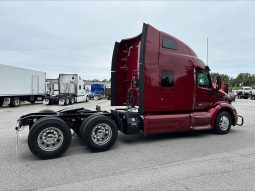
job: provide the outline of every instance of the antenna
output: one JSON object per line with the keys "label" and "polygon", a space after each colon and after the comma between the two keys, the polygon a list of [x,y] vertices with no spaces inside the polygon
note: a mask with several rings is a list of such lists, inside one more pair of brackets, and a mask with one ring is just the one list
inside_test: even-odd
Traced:
{"label": "antenna", "polygon": [[207,48],[207,56],[206,61],[207,67],[208,65],[208,36],[207,39],[207,46],[206,44]]}

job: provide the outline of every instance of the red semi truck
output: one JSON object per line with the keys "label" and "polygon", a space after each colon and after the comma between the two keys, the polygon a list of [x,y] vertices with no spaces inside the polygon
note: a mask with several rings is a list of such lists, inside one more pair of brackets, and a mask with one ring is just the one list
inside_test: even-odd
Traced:
{"label": "red semi truck", "polygon": [[[243,117],[239,116],[235,108],[231,105],[229,96],[220,90],[221,82],[220,78],[217,79],[217,87],[213,88],[208,67],[197,56],[192,49],[181,41],[174,37],[158,30],[148,24],[144,24],[142,33],[134,38],[125,39],[115,43],[112,60],[111,83],[111,106],[126,106],[121,109],[110,110],[112,112],[102,111],[98,105],[95,112],[82,108],[61,110],[57,112],[49,110],[45,110],[37,113],[33,113],[22,116],[18,121],[17,132],[27,125],[30,129],[28,137],[28,145],[32,153],[40,158],[45,159],[58,157],[69,147],[71,140],[71,129],[78,134],[89,148],[94,151],[103,151],[112,147],[117,140],[118,130],[128,135],[142,133],[146,135],[158,133],[190,131],[205,129],[211,129],[218,134],[227,134],[230,130],[232,126],[243,124]],[[242,122],[237,122],[239,117]]]}

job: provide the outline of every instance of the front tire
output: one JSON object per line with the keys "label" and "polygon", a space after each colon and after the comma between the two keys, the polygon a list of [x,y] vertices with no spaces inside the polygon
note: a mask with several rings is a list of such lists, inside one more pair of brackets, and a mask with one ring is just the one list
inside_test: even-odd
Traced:
{"label": "front tire", "polygon": [[80,127],[82,128],[82,138],[84,142],[88,147],[91,150],[95,152],[105,151],[111,148],[115,143],[117,139],[118,135],[118,130],[116,125],[114,121],[108,117],[100,115],[96,115],[85,122],[84,127]]}
{"label": "front tire", "polygon": [[71,137],[71,132],[68,126],[62,119],[55,117],[44,117],[35,122],[32,126],[28,136],[28,145],[31,152],[38,157],[42,159],[49,159],[58,157],[66,151],[70,145],[72,136]]}
{"label": "front tire", "polygon": [[214,132],[218,134],[225,134],[229,133],[229,132],[231,128],[232,122],[231,117],[229,113],[225,111],[221,111],[223,112],[220,112],[217,116],[215,120],[214,128]]}

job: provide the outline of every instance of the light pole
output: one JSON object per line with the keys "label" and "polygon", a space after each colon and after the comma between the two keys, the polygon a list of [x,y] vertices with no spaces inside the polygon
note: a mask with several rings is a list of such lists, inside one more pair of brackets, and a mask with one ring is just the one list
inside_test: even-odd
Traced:
{"label": "light pole", "polygon": [[206,47],[207,51],[207,54],[206,63],[208,67],[208,36],[207,38],[207,45],[206,43],[207,49]]}

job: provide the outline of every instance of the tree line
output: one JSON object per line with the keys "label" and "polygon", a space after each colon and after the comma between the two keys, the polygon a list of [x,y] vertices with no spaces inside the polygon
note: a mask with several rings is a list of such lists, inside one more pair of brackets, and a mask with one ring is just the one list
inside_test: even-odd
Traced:
{"label": "tree line", "polygon": [[238,87],[249,86],[254,87],[255,85],[255,74],[245,73],[239,73],[236,78],[228,76],[227,74],[223,74],[217,73],[212,72],[211,75],[212,80],[215,81],[216,81],[217,76],[220,76],[224,82],[224,83],[228,83],[230,87]]}

